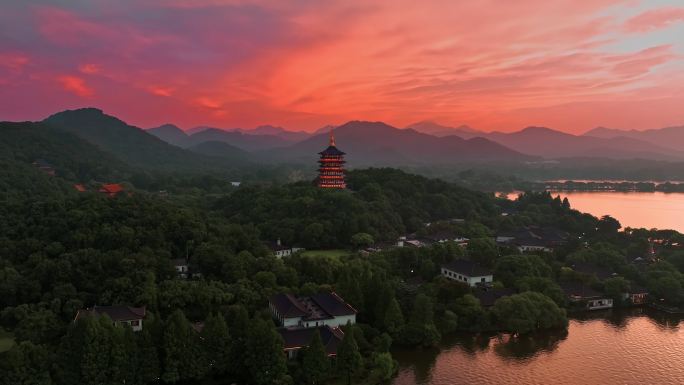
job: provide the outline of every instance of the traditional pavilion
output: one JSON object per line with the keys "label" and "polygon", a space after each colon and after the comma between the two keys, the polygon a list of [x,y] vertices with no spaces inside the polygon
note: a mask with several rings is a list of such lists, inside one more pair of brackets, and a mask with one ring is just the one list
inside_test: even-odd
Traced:
{"label": "traditional pavilion", "polygon": [[332,129],[330,133],[329,145],[324,151],[320,152],[319,169],[319,174],[317,183],[319,188],[331,188],[344,189],[346,188],[345,177],[345,170],[343,169],[345,153],[336,148],[334,135]]}

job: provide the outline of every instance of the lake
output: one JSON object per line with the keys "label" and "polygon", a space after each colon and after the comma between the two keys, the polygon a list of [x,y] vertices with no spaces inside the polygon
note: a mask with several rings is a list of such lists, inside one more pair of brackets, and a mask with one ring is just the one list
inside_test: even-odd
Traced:
{"label": "lake", "polygon": [[[572,208],[600,217],[604,215],[609,215],[619,220],[623,227],[637,227],[665,229],[672,229],[684,233],[684,193],[642,192],[555,192],[551,194],[569,198]],[[517,198],[517,193],[509,194],[509,199]]]}
{"label": "lake", "polygon": [[589,313],[581,318],[571,319],[568,331],[539,333],[529,337],[514,338],[504,335],[463,334],[445,338],[441,350],[395,350],[393,355],[400,363],[399,373],[392,385],[446,385],[469,384],[522,385],[534,384],[575,385],[601,385],[606,384],[635,385],[652,384],[667,385],[684,384],[684,332],[680,318],[644,309],[633,309]]}

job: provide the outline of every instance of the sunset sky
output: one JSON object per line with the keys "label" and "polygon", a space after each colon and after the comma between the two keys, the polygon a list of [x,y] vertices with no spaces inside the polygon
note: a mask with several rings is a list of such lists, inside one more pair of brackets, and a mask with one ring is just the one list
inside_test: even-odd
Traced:
{"label": "sunset sky", "polygon": [[361,0],[0,0],[0,120],[38,120],[62,109],[95,106],[142,128],[171,122],[186,128],[204,124],[222,127],[252,127],[267,123],[295,129],[309,130],[354,119],[383,121],[399,127],[421,120],[434,120],[447,125],[467,124],[482,130],[514,131],[530,125],[543,125],[578,134],[596,126],[642,129],[684,124],[684,0],[462,0],[428,1],[402,0],[375,1]]}

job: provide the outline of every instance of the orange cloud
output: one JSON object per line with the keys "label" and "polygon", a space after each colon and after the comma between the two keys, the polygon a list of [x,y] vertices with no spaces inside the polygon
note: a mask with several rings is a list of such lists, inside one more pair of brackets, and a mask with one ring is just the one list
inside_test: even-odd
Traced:
{"label": "orange cloud", "polygon": [[65,90],[73,93],[81,97],[85,98],[89,98],[94,96],[94,90],[86,85],[85,79],[70,75],[62,75],[57,78],[58,81],[62,86]]}

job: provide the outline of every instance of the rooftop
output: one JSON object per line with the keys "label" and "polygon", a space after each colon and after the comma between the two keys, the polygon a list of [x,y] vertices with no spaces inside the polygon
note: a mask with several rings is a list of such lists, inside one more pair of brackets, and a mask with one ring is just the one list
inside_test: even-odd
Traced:
{"label": "rooftop", "polygon": [[311,296],[305,296],[297,297],[291,294],[278,294],[270,298],[270,301],[280,315],[285,318],[290,318],[301,317],[307,320],[316,320],[329,319],[338,316],[353,315],[358,312],[335,293],[331,293],[321,293]]}
{"label": "rooftop", "polygon": [[478,264],[474,262],[467,260],[456,260],[441,266],[444,268],[451,271],[470,277],[478,277],[492,275],[492,272]]}
{"label": "rooftop", "polygon": [[115,194],[120,192],[123,191],[123,187],[119,184],[113,183],[115,184],[103,184],[100,189],[100,192]]}
{"label": "rooftop", "polygon": [[587,299],[604,297],[603,293],[600,292],[593,289],[589,286],[581,282],[567,282],[559,284],[564,292],[565,292],[566,296],[573,297],[578,297],[582,299]]}
{"label": "rooftop", "polygon": [[106,315],[114,321],[125,321],[136,320],[144,318],[146,313],[146,309],[145,306],[141,307],[132,307],[124,305],[115,305],[113,306],[94,306],[90,308],[79,310],[76,315],[76,320],[89,316],[101,316]]}
{"label": "rooftop", "polygon": [[323,327],[302,329],[300,328],[294,329],[282,328],[277,330],[282,336],[284,343],[283,345],[285,350],[290,350],[302,348],[308,346],[312,338],[315,331],[318,330],[320,334],[322,342],[325,347],[326,352],[329,356],[333,356],[337,354],[337,349],[344,337],[344,334],[340,328],[332,328],[328,326],[321,326]]}

